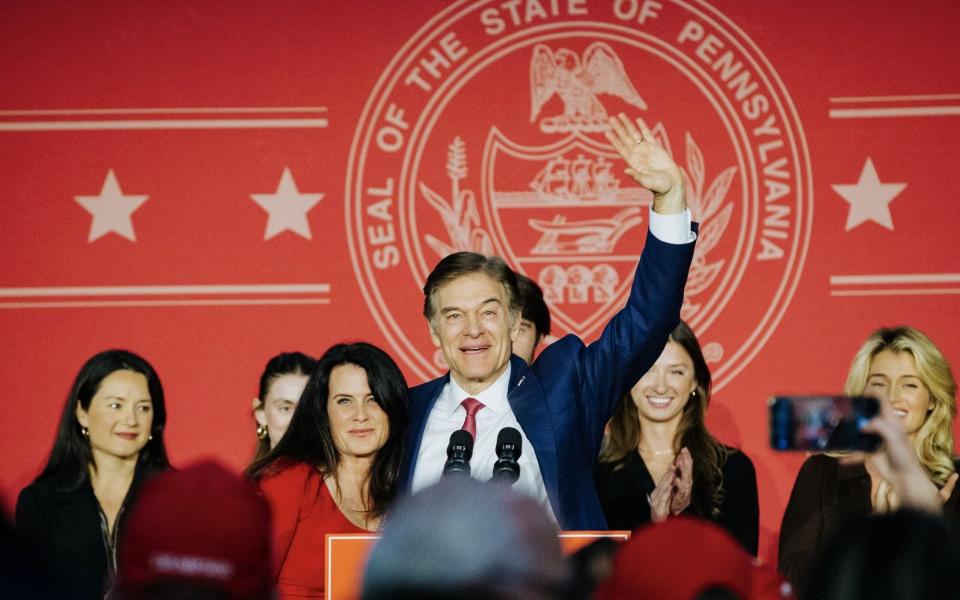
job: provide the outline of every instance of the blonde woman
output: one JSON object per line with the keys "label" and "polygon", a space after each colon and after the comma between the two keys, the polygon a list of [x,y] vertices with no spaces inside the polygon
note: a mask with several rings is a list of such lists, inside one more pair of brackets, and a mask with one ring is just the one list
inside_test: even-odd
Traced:
{"label": "blonde woman", "polygon": [[[927,477],[911,484],[911,497],[929,497],[946,512],[960,512],[960,497],[955,489],[958,465],[954,460],[952,426],[956,411],[956,384],[946,359],[929,338],[913,327],[882,328],[872,334],[854,358],[844,391],[847,395],[871,395],[880,399],[887,419],[901,427]],[[797,477],[781,526],[779,557],[779,569],[796,584],[802,586],[810,561],[820,554],[828,539],[850,518],[894,510],[904,504],[892,479],[896,474],[885,451],[869,455],[861,464],[852,464],[838,456],[814,455],[807,459]]]}

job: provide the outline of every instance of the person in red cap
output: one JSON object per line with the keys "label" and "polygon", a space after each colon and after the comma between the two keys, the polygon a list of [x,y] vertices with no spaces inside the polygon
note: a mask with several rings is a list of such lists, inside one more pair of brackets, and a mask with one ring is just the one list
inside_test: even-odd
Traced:
{"label": "person in red cap", "polygon": [[628,542],[623,545],[615,557],[612,575],[599,587],[594,597],[598,600],[613,600],[632,597],[655,598],[659,600],[697,600],[703,598],[727,598],[739,600],[779,600],[793,597],[792,588],[771,568],[757,564],[735,539],[719,527],[704,520],[686,516],[681,516],[636,531]]}
{"label": "person in red cap", "polygon": [[270,565],[271,540],[269,507],[252,484],[211,461],[156,476],[144,486],[138,503],[130,516],[120,550],[115,598],[119,600],[158,600],[175,599],[208,600],[267,600],[273,597],[272,575]]}

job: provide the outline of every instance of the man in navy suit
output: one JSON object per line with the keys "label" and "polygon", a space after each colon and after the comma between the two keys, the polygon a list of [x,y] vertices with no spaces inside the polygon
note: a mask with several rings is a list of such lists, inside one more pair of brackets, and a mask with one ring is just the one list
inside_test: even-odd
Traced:
{"label": "man in navy suit", "polygon": [[[503,427],[515,427],[521,434],[520,478],[513,487],[540,500],[562,529],[606,529],[606,524],[593,482],[593,471],[606,422],[625,394],[656,360],[678,320],[695,239],[684,197],[684,184],[680,170],[639,118],[635,124],[622,114],[611,119],[607,137],[627,163],[626,173],[655,194],[650,213],[650,228],[626,306],[611,319],[598,340],[588,346],[571,334],[549,345],[531,365],[511,353],[522,319],[516,276],[502,259],[463,252],[443,258],[426,280],[424,312],[434,344],[441,349],[450,373],[414,388],[411,393],[410,424],[402,485],[415,492],[434,483],[441,477],[450,433],[462,427],[476,436],[471,469],[477,479],[491,478],[497,435]],[[464,507],[466,518],[483,518]]]}

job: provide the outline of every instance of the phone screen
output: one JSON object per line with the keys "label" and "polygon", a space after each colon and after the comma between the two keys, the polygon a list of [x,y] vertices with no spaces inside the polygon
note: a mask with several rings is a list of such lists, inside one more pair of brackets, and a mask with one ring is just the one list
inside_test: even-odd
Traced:
{"label": "phone screen", "polygon": [[873,434],[866,434],[861,431],[863,426],[879,413],[879,403],[876,398],[841,396],[778,396],[769,400],[771,447],[777,450],[818,451],[841,450],[854,450],[873,451],[879,446],[880,438]]}

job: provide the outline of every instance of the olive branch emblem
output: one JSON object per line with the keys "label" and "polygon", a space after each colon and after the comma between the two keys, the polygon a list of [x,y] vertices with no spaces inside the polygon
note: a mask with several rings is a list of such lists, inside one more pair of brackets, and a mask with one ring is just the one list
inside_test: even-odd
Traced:
{"label": "olive branch emblem", "polygon": [[[708,255],[717,245],[725,232],[732,214],[733,204],[723,202],[737,171],[737,166],[730,166],[720,172],[705,189],[706,171],[703,155],[691,134],[686,131],[685,138],[686,167],[680,167],[687,184],[686,200],[694,220],[700,223],[698,240],[685,289],[684,303],[681,312],[681,318],[690,319],[701,309],[701,304],[695,304],[691,299],[708,288],[713,283],[725,264],[725,259],[709,260]],[[659,143],[674,157],[663,123],[657,123],[652,130]]]}

